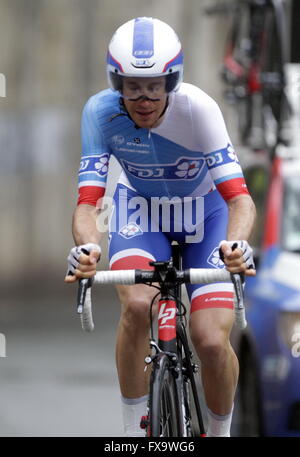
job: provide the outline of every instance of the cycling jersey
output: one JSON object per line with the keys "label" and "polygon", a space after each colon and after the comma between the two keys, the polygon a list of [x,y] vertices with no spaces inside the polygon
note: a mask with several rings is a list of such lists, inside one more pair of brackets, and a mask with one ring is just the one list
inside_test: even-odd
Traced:
{"label": "cycling jersey", "polygon": [[82,158],[79,171],[79,195],[78,204],[84,203],[96,206],[98,200],[104,195],[108,170],[109,158],[113,154],[120,164],[123,170],[119,180],[138,192],[138,194],[146,197],[159,196],[173,197],[202,196],[217,188],[225,200],[240,194],[248,193],[239,162],[233,148],[220,110],[216,102],[200,89],[192,85],[183,83],[177,92],[170,94],[167,108],[160,126],[150,129],[138,128],[128,115],[120,101],[120,94],[109,89],[102,91],[90,98],[83,110],[82,123]]}

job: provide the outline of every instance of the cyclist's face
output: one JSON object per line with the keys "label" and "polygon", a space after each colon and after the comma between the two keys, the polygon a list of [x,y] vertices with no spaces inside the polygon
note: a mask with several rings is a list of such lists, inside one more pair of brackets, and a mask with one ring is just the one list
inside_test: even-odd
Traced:
{"label": "cyclist's face", "polygon": [[124,78],[122,95],[123,95],[125,107],[133,120],[139,127],[146,128],[154,127],[157,123],[166,105],[167,98],[167,94],[165,91],[165,77],[149,78],[140,78],[129,77]]}

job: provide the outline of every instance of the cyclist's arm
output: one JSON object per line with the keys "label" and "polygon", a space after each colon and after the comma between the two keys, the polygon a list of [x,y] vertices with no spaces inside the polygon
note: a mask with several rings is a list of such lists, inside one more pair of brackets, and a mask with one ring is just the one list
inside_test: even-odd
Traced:
{"label": "cyclist's arm", "polygon": [[[248,241],[254,224],[256,214],[254,202],[249,194],[242,170],[228,134],[226,126],[219,106],[210,98],[206,97],[206,103],[198,106],[194,111],[196,114],[195,118],[202,129],[202,135],[199,139],[199,143],[202,147],[212,179],[216,187],[228,205],[229,213],[227,232],[227,241],[243,240]],[[232,251],[229,244],[225,244],[223,250],[227,269],[233,273],[238,269],[240,271],[250,275],[255,274],[255,270],[248,269],[244,263],[242,250],[238,249]],[[204,113],[200,118],[201,110],[204,110]]]}
{"label": "cyclist's arm", "polygon": [[73,237],[76,245],[80,245],[90,243],[100,244],[102,235],[97,229],[96,224],[96,220],[99,214],[100,214],[100,210],[96,207],[88,204],[82,204],[78,205],[74,212],[73,217],[72,229],[73,233]]}
{"label": "cyclist's arm", "polygon": [[[238,195],[227,201],[229,212],[227,231],[227,241],[243,240],[244,247],[250,236],[256,217],[256,211],[254,203],[250,195]],[[224,261],[228,270],[232,273],[242,272],[249,276],[253,276],[256,274],[253,260],[251,247],[248,244],[251,255],[250,253],[248,265],[245,262],[245,257],[241,249],[232,250],[230,244],[226,243],[222,244],[221,248],[224,255]],[[252,267],[247,267],[252,264]]]}
{"label": "cyclist's arm", "polygon": [[[73,272],[70,272],[70,264],[68,264],[68,272],[65,278],[65,282],[70,283],[74,283],[78,278],[91,277],[96,273],[96,265],[100,258],[100,249],[101,233],[97,230],[96,223],[96,219],[100,210],[93,206],[85,204],[81,204],[74,210],[72,228],[75,245],[83,248],[89,252],[88,256],[82,252],[78,258],[78,264]],[[76,248],[72,248],[68,261],[71,256],[72,262],[74,266],[74,260],[71,255],[72,251]]]}
{"label": "cyclist's arm", "polygon": [[227,201],[229,212],[229,217],[227,231],[227,240],[249,240],[254,224],[256,217],[256,211],[254,203],[250,195],[239,195]]}
{"label": "cyclist's arm", "polygon": [[74,239],[76,246],[80,246],[93,243],[98,249],[92,249],[89,255],[81,254],[78,260],[79,264],[74,275],[68,274],[65,279],[66,282],[73,282],[79,277],[85,277],[80,273],[88,273],[90,276],[96,272],[96,264],[100,257],[99,251],[99,244],[102,237],[97,228],[96,220],[100,212],[101,200],[105,193],[106,182],[108,170],[109,154],[109,149],[106,144],[97,118],[98,110],[98,100],[96,95],[89,99],[84,108],[82,118],[81,126],[82,148],[82,154],[78,178],[78,183],[79,193],[77,205],[73,215],[72,229]]}

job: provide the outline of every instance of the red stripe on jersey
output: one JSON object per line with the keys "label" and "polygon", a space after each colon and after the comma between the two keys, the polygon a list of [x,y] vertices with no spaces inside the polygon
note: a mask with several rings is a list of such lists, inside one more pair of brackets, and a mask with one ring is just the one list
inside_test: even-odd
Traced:
{"label": "red stripe on jersey", "polygon": [[110,267],[111,270],[116,270],[141,269],[152,270],[155,268],[151,266],[150,267],[149,262],[153,260],[152,259],[145,257],[137,255],[132,255],[128,256],[125,256],[121,258],[114,261]]}
{"label": "red stripe on jersey", "polygon": [[214,308],[222,308],[233,309],[233,292],[212,292],[197,296],[192,300],[191,305],[191,312],[203,309]]}
{"label": "red stripe on jersey", "polygon": [[222,196],[226,201],[234,197],[241,195],[249,195],[249,192],[245,181],[244,178],[234,178],[236,179],[231,179],[227,181],[225,181],[217,185],[218,190]]}
{"label": "red stripe on jersey", "polygon": [[98,201],[102,198],[105,193],[105,187],[91,186],[84,186],[79,188],[79,195],[77,203],[77,205],[83,204],[87,204],[92,206],[99,207],[101,206]]}

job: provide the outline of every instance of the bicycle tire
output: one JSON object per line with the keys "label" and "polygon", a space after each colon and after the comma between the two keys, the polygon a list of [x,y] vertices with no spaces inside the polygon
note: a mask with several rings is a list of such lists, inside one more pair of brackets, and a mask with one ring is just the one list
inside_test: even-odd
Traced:
{"label": "bicycle tire", "polygon": [[187,435],[193,437],[205,436],[206,434],[201,410],[200,399],[192,363],[191,358],[191,354],[185,329],[182,325],[177,325],[177,337],[182,348],[184,359],[182,363],[184,368],[185,376],[183,384],[184,388],[183,393],[185,409],[185,426],[187,430]]}
{"label": "bicycle tire", "polygon": [[238,129],[241,142],[255,150],[267,149],[271,151],[279,141],[283,122],[288,119],[290,111],[284,89],[285,82],[284,75],[284,67],[288,59],[288,42],[285,11],[283,3],[279,0],[271,0],[266,7],[249,2],[241,3],[236,10],[232,27],[227,43],[227,50],[235,65],[240,66],[240,76],[234,77],[230,70],[227,76],[225,64],[225,81],[233,86],[228,92],[230,96],[226,98],[236,101]]}
{"label": "bicycle tire", "polygon": [[149,423],[147,435],[151,437],[178,437],[182,436],[181,417],[182,408],[178,393],[178,388],[176,384],[175,376],[172,372],[170,358],[164,354],[156,360],[153,367],[150,384],[149,407]]}
{"label": "bicycle tire", "polygon": [[265,132],[268,126],[268,116],[272,116],[275,120],[277,124],[275,135],[272,146],[274,147],[281,138],[281,131],[284,121],[288,119],[290,111],[288,101],[284,91],[285,85],[285,65],[288,61],[288,43],[286,17],[285,13],[284,6],[280,1],[276,2],[272,1],[268,9],[265,14],[265,27],[266,33],[264,46],[265,54],[262,49],[261,63],[262,85],[263,103],[265,107],[269,107],[269,112],[265,109],[264,128]]}
{"label": "bicycle tire", "polygon": [[225,49],[226,54],[222,74],[222,80],[226,83],[227,87],[224,94],[226,99],[232,104],[236,104],[237,116],[237,126],[241,142],[245,144],[251,124],[251,111],[249,108],[251,101],[251,97],[247,90],[247,77],[250,61],[250,53],[249,44],[251,40],[250,36],[251,20],[251,13],[249,5],[242,3],[240,4],[236,3],[236,8],[233,14],[232,24],[227,37]]}

